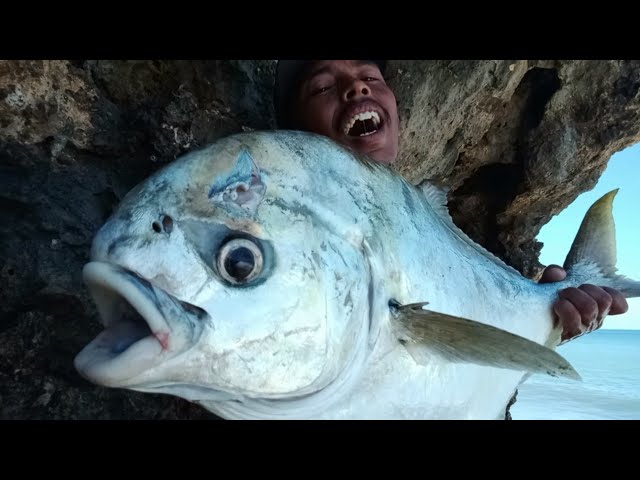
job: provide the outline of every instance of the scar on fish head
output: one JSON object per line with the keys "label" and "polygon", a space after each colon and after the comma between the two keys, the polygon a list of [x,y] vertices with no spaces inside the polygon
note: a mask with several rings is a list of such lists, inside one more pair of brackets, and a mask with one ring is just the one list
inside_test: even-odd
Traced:
{"label": "scar on fish head", "polygon": [[244,149],[240,154],[231,171],[227,172],[216,179],[211,188],[208,197],[212,202],[225,205],[234,205],[242,208],[254,213],[265,195],[266,187],[262,180],[261,172],[251,155]]}

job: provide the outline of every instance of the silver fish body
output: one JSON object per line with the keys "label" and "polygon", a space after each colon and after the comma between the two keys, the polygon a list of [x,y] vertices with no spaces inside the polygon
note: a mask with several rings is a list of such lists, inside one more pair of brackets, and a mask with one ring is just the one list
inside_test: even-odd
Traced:
{"label": "silver fish body", "polygon": [[[494,419],[504,417],[504,408],[520,383],[529,373],[526,368],[503,368],[518,345],[500,333],[508,331],[533,346],[556,348],[560,336],[550,309],[559,289],[588,282],[622,288],[630,297],[639,295],[638,283],[616,276],[605,264],[610,258],[585,261],[594,249],[578,247],[566,281],[541,285],[524,277],[466,237],[448,217],[444,193],[427,184],[418,189],[390,169],[353,153],[323,137],[301,132],[250,132],[229,137],[180,158],[132,190],[94,238],[91,262],[85,268],[85,277],[106,330],[77,356],[75,364],[82,376],[102,386],[181,396],[227,419],[370,419]],[[411,322],[393,306],[410,304],[425,302],[428,310],[464,320],[459,329],[450,322],[412,310]],[[489,332],[474,346],[465,325]],[[610,238],[603,248],[610,253]]]}

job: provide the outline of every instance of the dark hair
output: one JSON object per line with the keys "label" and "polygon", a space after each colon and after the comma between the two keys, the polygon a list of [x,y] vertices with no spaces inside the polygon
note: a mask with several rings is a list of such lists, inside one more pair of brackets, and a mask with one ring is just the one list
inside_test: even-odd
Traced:
{"label": "dark hair", "polygon": [[[312,60],[279,60],[276,67],[274,87],[274,104],[276,120],[278,127],[284,129],[292,129],[296,128],[293,112],[293,100],[297,95],[301,82],[312,65],[316,61]],[[386,65],[386,60],[370,60],[378,66],[383,75]]]}

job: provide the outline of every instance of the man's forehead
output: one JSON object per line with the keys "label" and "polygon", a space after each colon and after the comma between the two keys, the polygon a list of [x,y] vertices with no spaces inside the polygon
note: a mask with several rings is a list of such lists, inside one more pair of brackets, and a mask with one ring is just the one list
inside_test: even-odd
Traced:
{"label": "man's forehead", "polygon": [[378,68],[377,64],[372,60],[319,60],[311,63],[305,76],[307,80],[324,73],[332,73],[337,69],[339,65],[351,64],[357,67],[366,66],[373,66]]}

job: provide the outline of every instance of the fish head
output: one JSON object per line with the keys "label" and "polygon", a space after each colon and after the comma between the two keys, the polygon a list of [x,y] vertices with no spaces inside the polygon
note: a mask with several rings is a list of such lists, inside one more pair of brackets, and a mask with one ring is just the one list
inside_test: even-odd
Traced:
{"label": "fish head", "polygon": [[363,234],[357,221],[324,201],[332,195],[311,166],[327,155],[348,155],[344,150],[311,134],[251,132],[223,139],[208,147],[183,156],[133,189],[94,237],[90,262],[84,267],[84,277],[105,328],[74,360],[81,375],[98,385],[174,395],[194,401],[225,402],[252,399],[294,399],[320,392],[355,368],[365,344],[370,320],[369,271],[362,249]]}

